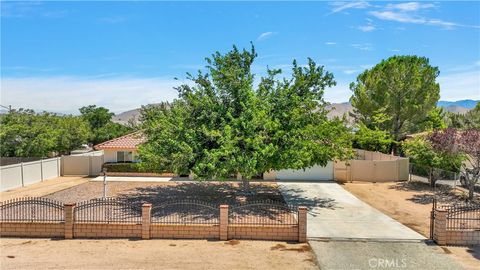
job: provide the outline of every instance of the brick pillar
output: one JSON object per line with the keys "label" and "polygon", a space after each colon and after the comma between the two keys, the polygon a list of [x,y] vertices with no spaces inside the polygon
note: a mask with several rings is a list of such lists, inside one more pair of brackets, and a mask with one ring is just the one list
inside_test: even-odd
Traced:
{"label": "brick pillar", "polygon": [[74,232],[74,209],[76,204],[74,203],[70,203],[72,204],[65,204],[64,207],[65,214],[64,212],[65,218],[65,227],[64,238],[67,239],[72,239],[74,235],[73,230]]}
{"label": "brick pillar", "polygon": [[228,212],[229,206],[227,205],[220,205],[220,226],[219,230],[220,236],[220,240],[224,241],[228,240]]}
{"label": "brick pillar", "polygon": [[147,203],[142,205],[142,239],[150,239],[150,232],[151,218],[151,214],[152,204],[147,204]]}
{"label": "brick pillar", "polygon": [[299,233],[298,238],[298,242],[303,243],[305,243],[307,240],[307,207],[303,206],[299,206],[298,209],[298,231]]}
{"label": "brick pillar", "polygon": [[446,245],[447,243],[446,233],[447,217],[447,211],[445,210],[435,210],[434,231],[434,238],[438,245]]}

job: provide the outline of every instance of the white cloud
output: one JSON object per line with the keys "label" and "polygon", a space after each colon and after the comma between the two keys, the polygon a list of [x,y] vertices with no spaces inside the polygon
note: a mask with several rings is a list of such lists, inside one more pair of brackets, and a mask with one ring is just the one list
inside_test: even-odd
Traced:
{"label": "white cloud", "polygon": [[474,99],[480,99],[480,70],[473,71],[454,73],[439,76],[438,81],[440,85],[441,99],[446,100]]}
{"label": "white cloud", "polygon": [[356,28],[364,32],[370,32],[376,30],[376,27],[372,24],[366,24],[368,25],[359,26]]}
{"label": "white cloud", "polygon": [[427,3],[411,2],[405,2],[407,3],[389,4],[388,3],[387,8],[394,9],[396,9],[404,11],[414,11],[422,9],[427,9],[436,7],[435,6],[435,5],[431,3]]}
{"label": "white cloud", "polygon": [[44,6],[42,2],[38,1],[2,1],[0,5],[1,13],[0,11],[1,17],[8,18],[30,18],[34,17],[55,18],[61,18],[66,16],[69,11],[65,9],[48,9]]}
{"label": "white cloud", "polygon": [[78,113],[78,108],[87,105],[94,104],[106,107],[115,112],[120,112],[139,107],[139,106],[168,100],[172,100],[177,97],[177,91],[172,88],[183,83],[172,79],[162,78],[140,78],[118,77],[113,78],[83,77],[74,77],[64,76],[62,77],[28,77],[24,78],[8,77],[1,78],[1,104],[11,105],[15,108],[30,108],[36,110],[45,110],[54,112],[73,113]]}
{"label": "white cloud", "polygon": [[338,43],[334,42],[325,42],[325,45],[335,45]]}
{"label": "white cloud", "polygon": [[361,71],[361,69],[346,69],[348,70],[344,70],[342,71],[346,74],[353,74],[357,73]]}
{"label": "white cloud", "polygon": [[277,33],[275,32],[266,32],[262,33],[258,36],[257,41],[260,41],[265,40],[269,38],[275,34]]}
{"label": "white cloud", "polygon": [[402,50],[396,49],[389,49],[390,52],[399,52]]}
{"label": "white cloud", "polygon": [[445,21],[438,19],[433,19],[411,14],[401,11],[400,12],[394,11],[384,10],[386,11],[372,11],[368,13],[378,19],[399,22],[403,23],[422,24],[427,25],[438,26],[442,27],[446,29],[452,29],[456,27],[480,28],[480,26],[476,25],[468,25],[460,24],[452,22]]}
{"label": "white cloud", "polygon": [[343,11],[350,9],[364,9],[370,6],[371,5],[367,2],[365,1],[358,1],[356,2],[334,2],[330,4],[332,7],[332,9],[330,13],[329,14],[337,13]]}
{"label": "white cloud", "polygon": [[365,51],[372,51],[373,49],[373,48],[372,44],[368,43],[363,43],[359,44],[351,44],[351,45],[353,48]]}
{"label": "white cloud", "polygon": [[341,81],[337,81],[337,85],[331,88],[327,88],[325,91],[324,97],[326,101],[331,102],[337,103],[344,102],[348,101],[352,93],[350,90],[349,86],[349,82]]}

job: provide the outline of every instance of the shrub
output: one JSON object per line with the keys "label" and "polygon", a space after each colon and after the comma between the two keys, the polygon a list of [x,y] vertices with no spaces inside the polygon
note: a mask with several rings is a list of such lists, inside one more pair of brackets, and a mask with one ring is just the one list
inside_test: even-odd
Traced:
{"label": "shrub", "polygon": [[392,140],[390,135],[385,131],[380,130],[376,129],[369,129],[366,125],[361,124],[358,131],[355,134],[353,144],[354,148],[357,148],[370,151],[376,151],[388,154],[391,146],[394,141]]}
{"label": "shrub", "polygon": [[159,170],[147,169],[140,165],[140,163],[106,163],[102,166],[108,171],[106,172],[132,172],[153,173],[160,173],[160,171]]}

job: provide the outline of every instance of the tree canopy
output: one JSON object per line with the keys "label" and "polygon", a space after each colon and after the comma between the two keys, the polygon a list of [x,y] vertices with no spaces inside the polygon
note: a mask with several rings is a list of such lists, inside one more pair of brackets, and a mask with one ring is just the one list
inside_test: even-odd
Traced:
{"label": "tree canopy", "polygon": [[429,136],[432,146],[436,151],[444,155],[461,155],[467,160],[461,163],[462,170],[461,170],[463,178],[462,182],[468,186],[469,190],[469,199],[473,199],[474,191],[475,187],[480,179],[480,130],[476,129],[469,129],[462,131],[458,131],[455,129],[450,128],[442,130],[437,130]]}
{"label": "tree canopy", "polygon": [[361,73],[355,82],[350,85],[353,94],[350,100],[354,109],[354,116],[357,122],[365,124],[368,128],[388,131],[395,141],[403,140],[405,135],[411,132],[415,132],[418,125],[426,120],[432,110],[436,108],[436,104],[439,99],[440,86],[435,80],[439,74],[439,69],[430,65],[428,58],[415,56],[394,56],[380,62],[372,68]]}
{"label": "tree canopy", "polygon": [[132,127],[129,127],[118,123],[114,123],[111,119],[114,113],[110,112],[107,108],[102,107],[98,107],[95,105],[90,105],[80,108],[79,110],[83,119],[89,124],[90,129],[90,133],[89,142],[94,145],[126,134],[132,131]]}
{"label": "tree canopy", "polygon": [[465,114],[455,113],[447,113],[445,117],[446,119],[446,123],[450,128],[454,128],[463,130],[470,129],[475,129],[480,130],[480,103],[476,103],[478,104],[472,109],[466,113]]}
{"label": "tree canopy", "polygon": [[353,146],[356,148],[362,149],[370,151],[376,151],[388,154],[393,141],[389,133],[385,131],[376,129],[370,129],[366,126],[364,124],[360,124],[359,127],[354,136],[353,142]]}
{"label": "tree canopy", "polygon": [[47,157],[53,153],[62,154],[66,154],[75,149],[88,142],[89,134],[89,128],[87,123],[81,118],[77,116],[61,116],[45,112],[38,114],[31,110],[12,110],[7,114],[0,116],[0,124],[2,127],[0,131],[1,152],[1,156],[20,157]]}
{"label": "tree canopy", "polygon": [[188,79],[192,82],[178,87],[179,97],[172,104],[155,107],[147,107],[142,110],[142,127],[148,140],[140,147],[140,157],[145,165],[182,174],[193,173],[200,178],[225,178],[238,173],[248,180],[255,175],[273,169],[297,169],[306,168],[316,164],[324,165],[335,158],[343,158],[350,154],[350,136],[348,130],[340,119],[328,120],[323,97],[324,88],[335,85],[333,75],[310,59],[306,67],[302,67],[293,61],[291,78],[277,79],[282,70],[268,70],[268,76],[260,78],[257,87],[251,68],[257,55],[253,47],[249,50],[235,48],[224,54],[217,52],[207,59],[206,73],[198,72],[195,76],[188,74]]}

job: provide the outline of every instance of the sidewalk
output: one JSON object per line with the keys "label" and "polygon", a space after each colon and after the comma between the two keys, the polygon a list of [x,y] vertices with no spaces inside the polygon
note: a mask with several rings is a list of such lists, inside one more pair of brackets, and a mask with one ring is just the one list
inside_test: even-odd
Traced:
{"label": "sidewalk", "polygon": [[70,177],[60,177],[47,180],[24,187],[13,189],[8,191],[0,192],[0,201],[4,201],[15,198],[22,197],[39,197],[43,196],[62,190],[78,185],[85,183],[92,179],[91,177],[83,176],[72,176]]}

